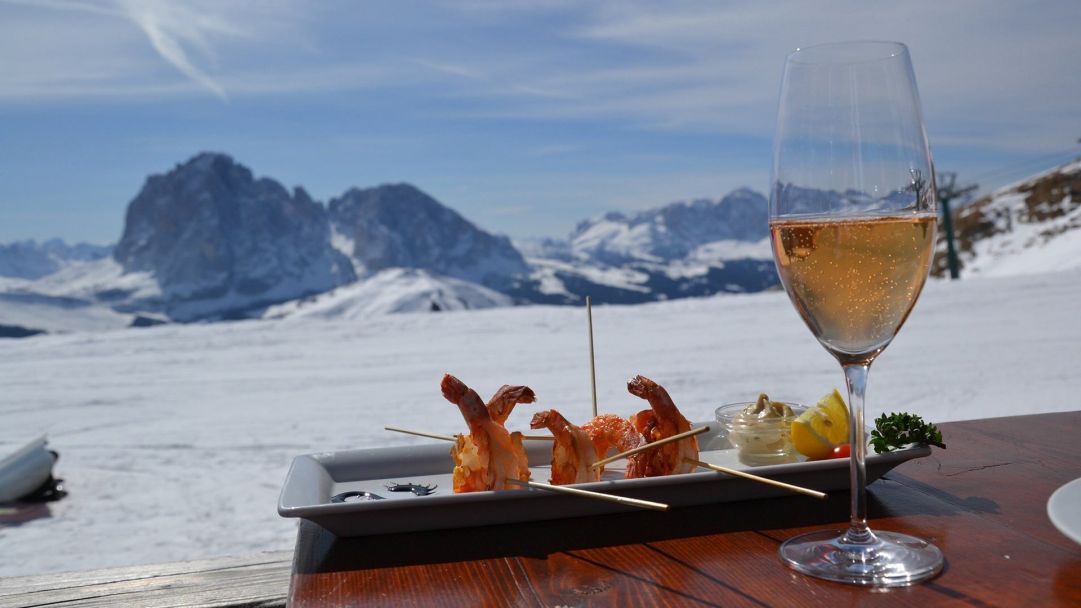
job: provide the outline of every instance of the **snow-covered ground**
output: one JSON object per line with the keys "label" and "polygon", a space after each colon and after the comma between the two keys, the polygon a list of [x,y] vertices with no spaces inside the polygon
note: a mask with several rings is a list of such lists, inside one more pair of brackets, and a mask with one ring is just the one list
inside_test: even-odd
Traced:
{"label": "snow-covered ground", "polygon": [[[404,314],[349,321],[300,318],[53,335],[0,342],[0,453],[44,431],[61,455],[56,472],[65,479],[71,496],[47,507],[50,516],[0,529],[0,577],[292,548],[296,523],[278,517],[274,505],[291,457],[308,452],[366,446],[402,445],[424,441],[382,431],[384,424],[395,424],[451,434],[464,427],[456,409],[441,398],[437,385],[444,370],[453,372],[486,395],[504,383],[525,383],[537,390],[541,407],[556,407],[574,420],[583,420],[589,410],[585,317],[579,308],[537,306],[432,314]],[[1078,409],[1081,271],[930,284],[906,327],[876,364],[870,379],[869,416],[888,410],[913,411],[935,421]],[[810,402],[843,382],[837,365],[813,339],[782,292],[773,292],[630,306],[599,307],[593,310],[601,408],[626,415],[643,406],[624,389],[625,378],[640,372],[666,385],[689,419],[706,420],[719,403],[750,399],[763,390],[775,396]],[[508,424],[523,429],[533,407],[521,407]]]}
{"label": "snow-covered ground", "polygon": [[[1027,223],[1015,222],[1010,231],[977,241],[971,256],[964,269],[965,272],[985,276],[1005,276],[1065,270],[1081,267],[1081,231],[1076,228],[1081,225],[1081,205],[1061,217],[1037,223]],[[998,200],[1006,210],[1016,218],[1024,207],[1025,193],[1008,193],[999,196]]]}
{"label": "snow-covered ground", "polygon": [[[977,228],[984,235],[975,242],[971,251],[962,252],[965,273],[970,276],[1006,276],[1071,270],[1081,268],[1081,204],[1074,193],[1081,169],[1081,160],[1075,160],[996,190],[989,199],[961,209],[958,218],[960,224],[968,223],[971,230],[973,218],[986,225]],[[1035,192],[1040,204],[1030,207],[1028,202]]]}
{"label": "snow-covered ground", "polygon": [[391,268],[357,282],[342,286],[325,293],[272,306],[264,313],[263,318],[303,317],[325,319],[358,320],[378,315],[409,312],[453,311],[511,306],[513,302],[510,297],[478,284],[417,269]]}
{"label": "snow-covered ground", "polygon": [[75,298],[56,297],[32,293],[0,293],[0,324],[54,332],[91,331],[99,331],[129,327],[136,315],[118,312],[106,306],[96,304]]}

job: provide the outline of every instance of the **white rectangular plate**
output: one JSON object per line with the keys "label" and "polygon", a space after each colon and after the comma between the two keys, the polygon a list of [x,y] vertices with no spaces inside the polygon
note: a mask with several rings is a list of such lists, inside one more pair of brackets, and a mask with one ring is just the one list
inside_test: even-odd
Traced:
{"label": "white rectangular plate", "polygon": [[[450,443],[417,446],[361,449],[296,456],[285,479],[278,506],[280,516],[308,519],[342,537],[441,529],[576,517],[635,510],[635,507],[538,490],[507,490],[456,494],[452,493]],[[611,464],[600,482],[575,485],[581,488],[670,504],[673,508],[780,496],[793,494],[768,485],[709,471],[640,479],[624,479],[620,462]],[[825,492],[849,489],[848,459],[842,459],[751,467],[739,463],[736,451],[713,430],[699,436],[701,461],[752,471],[758,475]],[[914,447],[886,454],[871,454],[866,458],[868,484],[904,461],[929,455],[928,447]],[[551,442],[531,441],[526,445],[533,480],[548,482],[551,456]],[[404,482],[438,485],[436,492],[425,497],[406,492],[388,492],[385,483]],[[367,491],[385,499],[331,504],[330,497],[346,491]],[[799,500],[816,500],[802,495]]]}

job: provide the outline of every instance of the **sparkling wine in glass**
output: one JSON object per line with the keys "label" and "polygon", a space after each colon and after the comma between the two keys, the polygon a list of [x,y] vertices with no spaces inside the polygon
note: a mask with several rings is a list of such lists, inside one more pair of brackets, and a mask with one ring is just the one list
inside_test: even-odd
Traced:
{"label": "sparkling wine in glass", "polygon": [[864,396],[869,366],[888,345],[911,312],[927,278],[935,242],[937,215],[932,163],[924,131],[916,83],[906,46],[895,42],[852,42],[819,45],[795,50],[786,60],[779,103],[769,214],[772,247],[780,278],[793,304],[816,338],[842,365],[849,394],[851,511],[849,529],[814,532],[788,539],[779,550],[782,561],[802,573],[839,582],[881,586],[906,585],[936,575],[943,566],[943,554],[931,543],[908,535],[872,531],[867,524],[864,421]]}

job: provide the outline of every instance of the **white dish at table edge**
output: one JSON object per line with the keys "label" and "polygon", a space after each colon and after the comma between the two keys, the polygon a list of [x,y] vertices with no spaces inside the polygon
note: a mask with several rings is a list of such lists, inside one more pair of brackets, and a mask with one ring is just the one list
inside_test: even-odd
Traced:
{"label": "white dish at table edge", "polygon": [[1081,477],[1065,484],[1056,490],[1050,497],[1047,504],[1047,513],[1051,522],[1061,533],[1075,542],[1081,544]]}

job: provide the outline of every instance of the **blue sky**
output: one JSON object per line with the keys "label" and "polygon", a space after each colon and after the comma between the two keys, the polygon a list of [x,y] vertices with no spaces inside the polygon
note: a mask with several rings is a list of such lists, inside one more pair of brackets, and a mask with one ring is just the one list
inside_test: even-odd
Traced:
{"label": "blue sky", "polygon": [[894,39],[910,45],[936,164],[988,189],[1081,154],[1081,116],[1081,3],[1073,1],[1019,3],[953,2],[570,2],[556,1],[373,2],[82,0],[0,0],[0,241],[54,237],[105,243],[118,239],[126,206],[150,173],[161,173],[202,150],[225,151],[260,174],[303,187],[323,202],[349,187],[409,180],[484,228],[514,236],[563,236],[578,220],[613,209],[635,210],[684,199],[719,196],[741,185],[766,190],[777,92],[784,56],[795,47],[845,39]]}

